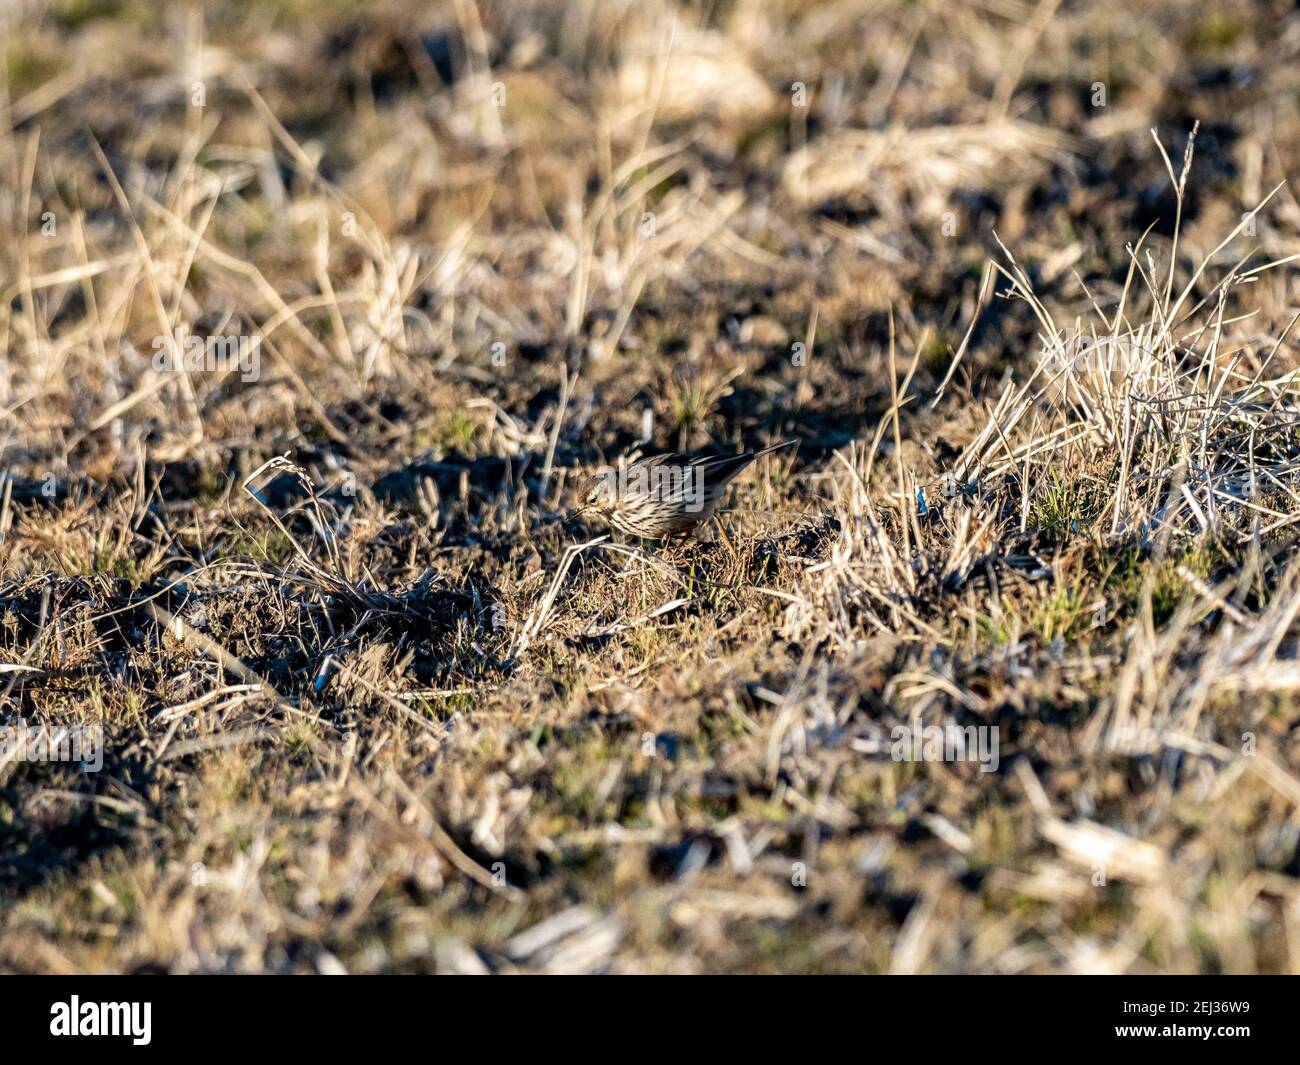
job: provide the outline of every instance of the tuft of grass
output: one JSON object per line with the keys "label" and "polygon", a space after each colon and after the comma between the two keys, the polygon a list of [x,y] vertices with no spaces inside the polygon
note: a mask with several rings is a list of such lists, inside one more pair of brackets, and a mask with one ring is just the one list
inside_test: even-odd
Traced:
{"label": "tuft of grass", "polygon": [[1072,536],[1085,534],[1098,516],[1100,505],[1099,494],[1092,482],[1082,479],[1067,479],[1065,475],[1054,469],[1048,472],[1045,482],[1034,494],[1029,515],[1029,524],[1055,540],[1064,540]]}

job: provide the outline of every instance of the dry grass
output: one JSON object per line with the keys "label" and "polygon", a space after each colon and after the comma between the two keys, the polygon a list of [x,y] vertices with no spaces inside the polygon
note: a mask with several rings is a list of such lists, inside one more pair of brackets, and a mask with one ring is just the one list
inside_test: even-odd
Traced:
{"label": "dry grass", "polygon": [[[105,729],[103,770],[0,758],[0,967],[44,971],[1300,971],[1300,564],[1300,362],[1295,358],[1300,207],[1286,179],[1300,145],[1300,17],[1255,5],[1159,3],[1119,21],[1103,5],[727,3],[706,10],[678,3],[206,4],[206,10],[111,0],[26,5],[0,39],[0,394],[6,474],[0,494],[0,719]],[[661,550],[568,519],[581,477],[633,447],[741,449],[788,437],[801,446],[760,461],[733,488],[721,537]],[[999,762],[893,757],[898,728],[996,729]],[[157,369],[176,336],[258,338],[258,368]]]}

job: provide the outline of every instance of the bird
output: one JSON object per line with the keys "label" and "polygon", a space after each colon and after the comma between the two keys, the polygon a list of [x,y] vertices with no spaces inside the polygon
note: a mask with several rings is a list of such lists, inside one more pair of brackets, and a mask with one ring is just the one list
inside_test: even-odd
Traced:
{"label": "bird", "polygon": [[675,536],[686,537],[711,520],[728,483],[760,457],[798,443],[795,438],[763,449],[735,455],[695,455],[673,452],[621,461],[615,466],[604,466],[588,479],[582,490],[578,515],[595,514],[612,527],[626,534],[651,539],[665,539]]}

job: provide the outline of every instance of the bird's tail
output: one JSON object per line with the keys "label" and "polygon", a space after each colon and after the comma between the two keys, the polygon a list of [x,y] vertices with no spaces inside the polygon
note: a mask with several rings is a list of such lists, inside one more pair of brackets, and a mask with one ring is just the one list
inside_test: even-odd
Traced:
{"label": "bird's tail", "polygon": [[711,492],[720,493],[730,480],[749,467],[761,457],[767,454],[798,443],[798,439],[792,439],[755,452],[746,452],[739,455],[726,456],[710,460],[703,464],[700,474],[712,482]]}
{"label": "bird's tail", "polygon": [[768,454],[799,443],[798,438],[792,438],[785,441],[752,453],[751,462]]}

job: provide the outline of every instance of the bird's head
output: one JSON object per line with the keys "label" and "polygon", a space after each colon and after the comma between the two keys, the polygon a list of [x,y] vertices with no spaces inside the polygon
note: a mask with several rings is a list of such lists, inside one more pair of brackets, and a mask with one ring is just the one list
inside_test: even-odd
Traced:
{"label": "bird's head", "polygon": [[583,483],[578,496],[579,504],[574,516],[595,516],[604,518],[613,510],[616,500],[615,484],[610,469],[601,469],[591,476]]}

